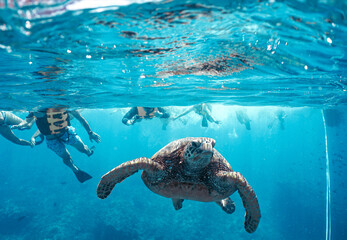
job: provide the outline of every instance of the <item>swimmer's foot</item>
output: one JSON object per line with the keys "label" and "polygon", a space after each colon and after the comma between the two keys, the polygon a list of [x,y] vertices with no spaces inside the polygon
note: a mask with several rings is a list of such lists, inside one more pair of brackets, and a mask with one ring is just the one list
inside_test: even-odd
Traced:
{"label": "swimmer's foot", "polygon": [[92,155],[93,155],[95,147],[96,146],[93,146],[88,149],[90,150],[88,154],[87,152],[87,156],[90,157]]}
{"label": "swimmer's foot", "polygon": [[84,182],[92,178],[92,176],[85,172],[81,170],[77,170],[79,171],[74,172],[79,182],[83,183]]}

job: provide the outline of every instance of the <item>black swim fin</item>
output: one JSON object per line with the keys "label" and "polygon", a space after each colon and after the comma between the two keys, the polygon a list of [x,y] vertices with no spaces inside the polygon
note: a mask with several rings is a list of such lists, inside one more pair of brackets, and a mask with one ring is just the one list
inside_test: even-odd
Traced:
{"label": "black swim fin", "polygon": [[202,123],[202,127],[208,127],[208,123],[206,118],[204,117],[203,116]]}
{"label": "black swim fin", "polygon": [[78,172],[74,172],[76,176],[79,181],[80,182],[82,183],[92,178],[92,176],[85,172],[81,170],[76,171]]}

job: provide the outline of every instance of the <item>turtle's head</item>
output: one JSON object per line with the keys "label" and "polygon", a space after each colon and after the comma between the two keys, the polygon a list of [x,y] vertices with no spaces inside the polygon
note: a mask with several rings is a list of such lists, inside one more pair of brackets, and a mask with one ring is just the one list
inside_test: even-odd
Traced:
{"label": "turtle's head", "polygon": [[213,156],[213,148],[215,144],[215,140],[210,138],[196,138],[188,143],[185,148],[184,151],[184,158],[189,170],[194,172],[202,169],[207,166],[210,162],[210,161]]}

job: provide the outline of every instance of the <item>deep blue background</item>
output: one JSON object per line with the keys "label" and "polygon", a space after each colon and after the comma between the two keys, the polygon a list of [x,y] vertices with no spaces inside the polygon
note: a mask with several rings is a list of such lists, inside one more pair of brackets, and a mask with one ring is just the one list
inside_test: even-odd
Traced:
{"label": "deep blue background", "polygon": [[[77,166],[93,175],[93,179],[81,184],[77,181],[72,173],[53,152],[48,149],[44,143],[34,148],[17,146],[0,137],[0,161],[0,239],[7,239],[325,239],[325,200],[326,194],[324,129],[320,110],[307,108],[286,108],[285,129],[281,129],[277,121],[273,123],[272,128],[267,127],[274,119],[275,108],[245,108],[251,120],[250,132],[236,120],[235,111],[238,107],[214,106],[214,116],[222,121],[221,125],[210,124],[210,128],[202,129],[200,117],[192,113],[179,120],[170,123],[166,131],[162,130],[160,119],[155,119],[141,122],[129,127],[122,124],[121,119],[127,109],[109,110],[85,110],[81,113],[88,121],[94,131],[101,135],[103,141],[97,145],[94,155],[89,158],[68,147]],[[107,199],[101,200],[96,197],[96,187],[101,176],[121,163],[142,156],[149,157],[170,141],[187,136],[207,136],[216,139],[216,148],[230,163],[234,170],[242,173],[254,189],[258,197],[262,215],[259,227],[254,234],[249,234],[243,229],[244,211],[239,195],[235,193],[232,197],[237,206],[235,214],[228,215],[215,204],[185,201],[181,210],[175,211],[170,200],[154,194],[145,187],[138,173],[118,185]],[[332,183],[332,234],[334,239],[343,239],[346,235],[344,228],[346,211],[344,203],[346,199],[345,187],[346,157],[344,148],[346,132],[345,128],[346,116],[340,116],[340,123],[332,122],[328,130]],[[74,119],[72,124],[85,143],[91,145],[84,128]],[[15,131],[18,135],[27,138],[33,134],[35,129],[25,132]],[[174,115],[184,108],[167,108]]]}

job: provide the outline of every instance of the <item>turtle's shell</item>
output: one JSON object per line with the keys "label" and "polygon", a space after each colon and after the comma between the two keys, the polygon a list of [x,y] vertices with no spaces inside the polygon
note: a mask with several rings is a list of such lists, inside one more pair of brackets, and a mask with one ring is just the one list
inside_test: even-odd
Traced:
{"label": "turtle's shell", "polygon": [[[164,166],[163,172],[152,175],[143,170],[142,178],[147,187],[153,192],[165,197],[177,199],[187,199],[207,202],[220,200],[228,197],[231,193],[223,191],[223,187],[218,185],[219,183],[213,181],[215,175],[221,171],[233,171],[229,164],[217,150],[213,149],[213,156],[210,163],[196,175],[188,175],[185,170],[186,166],[184,162],[184,147],[194,139],[202,139],[200,138],[186,138],[184,139],[176,140],[167,145],[156,153],[151,159],[152,160]],[[215,140],[206,138],[208,140]]]}

